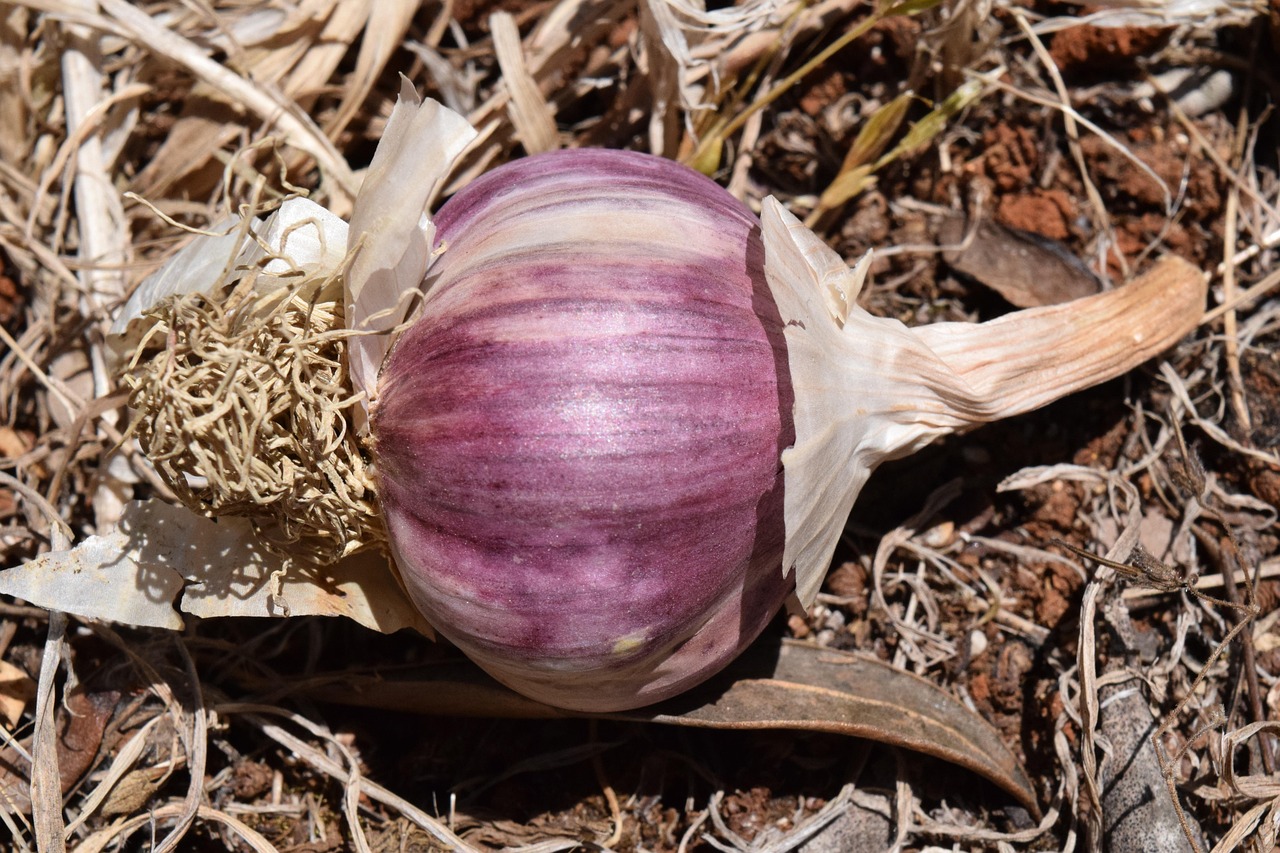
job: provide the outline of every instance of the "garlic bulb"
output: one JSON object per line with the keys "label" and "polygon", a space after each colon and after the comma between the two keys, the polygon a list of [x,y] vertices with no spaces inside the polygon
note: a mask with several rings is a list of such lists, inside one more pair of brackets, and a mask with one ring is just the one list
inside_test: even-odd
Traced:
{"label": "garlic bulb", "polygon": [[[348,561],[383,543],[382,528],[413,607],[390,584],[369,583],[364,623],[391,630],[415,610],[513,689],[546,702],[592,712],[641,706],[674,695],[720,670],[762,629],[789,595],[805,606],[816,595],[856,495],[880,462],[907,454],[948,433],[1039,407],[1064,395],[1111,378],[1160,353],[1194,327],[1204,308],[1205,278],[1182,260],[1166,259],[1117,290],[980,324],[945,323],[916,328],[869,315],[855,303],[864,267],[853,269],[770,197],[759,219],[721,187],[685,167],[637,152],[564,151],[524,159],[493,170],[455,195],[432,219],[424,210],[451,163],[475,136],[465,120],[405,87],[356,202],[349,229],[326,211],[289,201],[265,226],[242,220],[233,236],[178,259],[128,307],[116,329],[135,369],[150,357],[144,348],[164,345],[168,369],[134,375],[135,397],[155,402],[149,428],[164,433],[165,447],[188,449],[163,461],[178,486],[207,481],[192,508],[203,514],[223,505],[263,535],[278,531],[272,583],[237,601],[235,613],[349,612],[332,576],[359,577]],[[229,339],[225,364],[203,364],[199,347],[185,346],[163,300],[226,317],[228,337],[280,308],[344,325],[268,342],[264,350]],[[295,422],[323,426],[308,448],[289,447],[290,425],[259,405],[263,375],[284,379],[281,392],[305,404]],[[151,385],[217,373],[199,417],[184,417]],[[288,513],[317,504],[311,485],[298,492],[296,466],[320,455],[323,470],[308,473],[331,507],[308,522],[305,540]],[[301,339],[336,348],[320,356],[332,388],[306,388]],[[325,591],[304,609],[270,589],[296,589],[300,583]],[[327,448],[341,444],[344,462],[338,477],[329,473]],[[129,565],[111,554],[85,554],[103,566]],[[209,478],[201,459],[217,458],[221,475]],[[339,555],[331,573],[312,551]],[[293,554],[278,542],[319,543]],[[255,471],[263,480],[244,485],[236,472]]]}
{"label": "garlic bulb", "polygon": [[790,388],[782,326],[767,289],[758,220],[714,182],[668,160],[627,152],[582,150],[526,158],[489,173],[449,201],[434,219],[444,249],[432,267],[422,314],[397,343],[381,374],[371,420],[380,495],[393,551],[410,594],[432,624],[506,685],[550,704],[592,710],[637,706],[677,693],[727,664],[768,622],[793,585],[779,570],[783,543],[780,452],[791,442]]}
{"label": "garlic bulb", "polygon": [[[773,199],[766,201],[763,224],[715,183],[673,162],[631,152],[577,150],[538,155],[493,170],[449,201],[434,219],[440,243],[421,315],[396,344],[380,376],[371,417],[379,490],[393,553],[412,599],[436,628],[508,687],[550,704],[593,712],[635,707],[672,696],[718,671],[757,635],[790,593],[812,601],[858,491],[879,462],[909,453],[939,436],[1035,407],[1134,365],[1185,333],[1204,300],[1199,274],[1180,266],[1158,268],[1188,284],[1160,299],[1161,282],[1049,309],[1033,309],[981,326],[948,323],[920,330],[868,314],[854,304],[860,278]],[[1110,324],[1124,327],[1114,346],[1093,339]],[[1153,335],[1142,331],[1155,313],[1162,318]]]}

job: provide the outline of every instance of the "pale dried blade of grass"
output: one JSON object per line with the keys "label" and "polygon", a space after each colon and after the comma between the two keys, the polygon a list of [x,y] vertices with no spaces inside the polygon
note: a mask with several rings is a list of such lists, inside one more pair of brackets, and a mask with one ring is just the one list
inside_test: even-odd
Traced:
{"label": "pale dried blade of grass", "polygon": [[331,139],[336,139],[365,105],[365,101],[378,79],[385,71],[388,63],[405,38],[419,4],[413,0],[380,0],[370,3],[362,34],[354,68],[348,77],[342,93],[339,109],[334,116],[325,123],[324,129]]}
{"label": "pale dried blade of grass", "polygon": [[20,163],[30,154],[31,140],[27,138],[29,111],[27,101],[23,95],[21,83],[24,74],[23,63],[28,61],[24,54],[28,11],[16,5],[6,8],[0,7],[0,159],[8,163]]}
{"label": "pale dried blade of grass", "polygon": [[[564,0],[550,9],[525,41],[526,51],[524,59],[530,75],[541,85],[567,72],[575,57],[575,47],[596,44],[606,37],[631,10],[633,0]],[[512,129],[506,111],[511,95],[505,87],[496,87],[487,99],[467,115],[467,121],[479,132],[465,163],[450,174],[446,192],[451,193],[481,174],[509,148]]]}
{"label": "pale dried blade of grass", "polygon": [[1066,0],[1074,5],[1087,6],[1086,15],[1050,18],[1038,23],[1037,32],[1050,32],[1082,25],[1110,28],[1146,27],[1198,27],[1208,31],[1215,31],[1228,26],[1244,26],[1252,22],[1259,6],[1249,0],[1101,0]]}
{"label": "pale dried blade of grass", "polygon": [[[1115,240],[1111,223],[1111,218],[1101,195],[1092,179],[1082,148],[1068,89],[1055,62],[1020,10],[1015,10],[1013,14],[1020,28],[1026,36],[1045,70],[1049,74],[1061,103],[1064,126],[1068,139],[1068,146],[1088,198],[1097,218],[1097,230],[1111,242]],[[1167,185],[1157,178],[1165,196],[1166,208],[1171,204],[1171,197]],[[1123,270],[1127,273],[1127,264],[1123,255],[1117,252],[1116,256]]]}
{"label": "pale dried blade of grass", "polygon": [[[1080,752],[1085,791],[1090,807],[1086,816],[1090,837],[1101,838],[1107,818],[1102,780],[1098,763],[1098,739],[1100,731],[1100,710],[1097,665],[1096,631],[1098,600],[1115,575],[1111,569],[1104,567],[1099,569],[1094,580],[1086,586],[1081,608],[1079,643],[1077,662],[1080,683],[1079,712],[1082,723]],[[1136,522],[1129,525],[1109,553],[1116,559],[1126,556],[1137,538]],[[1127,537],[1129,548],[1123,547]]]}
{"label": "pale dried blade of grass", "polygon": [[[115,842],[122,841],[139,828],[154,823],[182,817],[186,808],[179,804],[170,804],[117,822],[111,826],[98,830],[87,837],[74,848],[73,853],[101,853]],[[256,853],[281,853],[265,836],[225,812],[202,804],[196,811],[196,817],[202,820],[219,823],[227,827]]]}
{"label": "pale dried blade of grass", "polygon": [[65,614],[53,610],[49,616],[48,631],[41,660],[33,737],[30,791],[35,839],[39,853],[61,853],[65,851],[61,785],[56,742],[57,735],[54,713],[57,702],[55,680],[62,663],[64,637],[68,621]]}
{"label": "pale dried blade of grass", "polygon": [[182,639],[178,637],[176,644],[186,672],[191,703],[186,717],[190,722],[190,727],[180,724],[178,730],[186,753],[189,776],[188,788],[175,825],[160,843],[154,847],[155,853],[170,853],[178,847],[193,826],[200,808],[205,778],[208,744],[208,716],[199,675]]}
{"label": "pale dried blade of grass", "polygon": [[[1252,420],[1245,394],[1240,361],[1240,341],[1237,312],[1232,308],[1223,315],[1224,354],[1228,376],[1229,399],[1236,419],[1247,435],[1252,431]],[[1240,196],[1237,182],[1228,189],[1224,219],[1225,234],[1223,240],[1224,257],[1222,279],[1222,298],[1225,305],[1233,302],[1236,295],[1236,267],[1232,260],[1237,243],[1239,230],[1239,206]],[[1245,141],[1247,137],[1247,114],[1242,107],[1236,130],[1235,153],[1235,162],[1240,164],[1245,154]]]}
{"label": "pale dried blade of grass", "polygon": [[[108,322],[107,309],[122,299],[125,292],[124,270],[128,261],[130,236],[121,198],[110,173],[110,160],[99,134],[90,132],[79,142],[75,153],[74,196],[78,237],[77,249],[82,283],[82,312],[100,326]],[[86,126],[105,120],[107,107],[103,105],[106,78],[102,70],[102,52],[93,33],[85,28],[68,26],[67,47],[62,56],[64,104],[69,138],[75,138]],[[131,493],[132,489],[107,468],[103,468],[92,500],[99,530],[115,522],[117,506],[110,496]],[[88,341],[95,397],[109,395],[113,385],[100,335],[92,335]],[[97,7],[93,0],[78,0],[88,12]],[[114,424],[119,415],[110,410],[101,417]],[[99,113],[97,121],[90,121],[95,111]],[[135,96],[126,92],[121,100]],[[144,87],[129,87],[136,93]]]}
{"label": "pale dried blade of grass", "polygon": [[1175,413],[1185,412],[1188,418],[1207,435],[1216,442],[1235,452],[1261,461],[1269,465],[1280,466],[1280,456],[1244,444],[1234,439],[1218,424],[1200,414],[1186,386],[1186,382],[1168,362],[1162,362],[1160,366],[1161,375],[1169,385],[1176,398],[1179,409]]}
{"label": "pale dried blade of grass", "polygon": [[[311,0],[295,7],[285,19],[277,20],[269,33],[263,33],[249,45],[235,48],[235,65],[252,69],[255,80],[280,86],[286,95],[294,99],[305,109],[311,106],[359,35],[367,16],[367,0],[348,2],[341,0]],[[212,27],[225,33],[224,20],[231,10],[210,9],[206,16],[212,19]],[[226,39],[209,39],[217,45]]]}
{"label": "pale dried blade of grass", "polygon": [[643,46],[642,65],[650,90],[651,106],[648,127],[650,152],[662,156],[673,156],[678,145],[681,127],[679,111],[676,106],[680,93],[680,64],[668,42],[676,36],[683,45],[683,36],[676,27],[670,9],[663,0],[642,0],[639,4],[639,19],[641,42]]}
{"label": "pale dried blade of grass", "polygon": [[[323,752],[281,727],[263,718],[264,714],[283,717],[318,737],[332,741],[332,735],[306,718],[281,708],[263,705],[242,703],[224,703],[214,709],[220,714],[243,715],[268,737],[290,750],[296,757],[345,785],[354,775]],[[429,833],[451,849],[467,853],[481,852],[423,811],[387,789],[362,776],[358,776],[359,789],[364,795],[400,812],[405,818]]]}
{"label": "pale dried blade of grass", "polygon": [[941,634],[914,625],[895,608],[890,606],[884,592],[886,568],[893,553],[926,526],[929,520],[960,495],[961,480],[954,479],[935,489],[926,499],[923,507],[900,526],[886,534],[879,543],[872,564],[872,589],[874,605],[887,616],[903,640],[903,649],[919,666],[928,666],[938,661],[953,657],[956,647]]}
{"label": "pale dried blade of grass", "polygon": [[305,44],[300,57],[288,56],[287,72],[280,77],[286,93],[297,98],[305,105],[310,104],[322,84],[330,80],[367,23],[374,0],[351,2],[347,0],[326,0],[326,2],[309,4],[314,20],[323,22],[323,27],[314,41]]}
{"label": "pale dried blade of grass", "polygon": [[534,154],[554,150],[559,147],[557,130],[551,107],[542,94],[526,62],[523,47],[514,17],[509,12],[494,12],[489,19],[494,49],[503,79],[510,94],[508,113],[519,139],[528,154]]}
{"label": "pale dried blade of grass", "polygon": [[[89,301],[90,316],[100,313],[104,304],[122,298],[124,291],[123,267],[127,259],[128,237],[122,202],[114,186],[99,136],[91,134],[84,138],[75,152],[74,192],[80,241],[78,248],[86,297]],[[72,136],[99,106],[104,96],[101,52],[91,31],[68,26],[68,46],[61,56],[63,75],[62,81],[68,134]],[[97,7],[93,0],[75,0],[88,12]]]}
{"label": "pale dried blade of grass", "polygon": [[342,156],[309,117],[279,92],[238,75],[211,59],[207,52],[185,38],[169,30],[146,13],[123,0],[100,0],[102,8],[111,16],[96,22],[111,29],[122,28],[143,49],[181,65],[198,78],[255,114],[268,124],[278,127],[288,143],[312,156],[339,197],[354,198],[358,185],[358,180]]}
{"label": "pale dried blade of grass", "polygon": [[[1266,843],[1256,834],[1264,813],[1270,808],[1274,809],[1275,803],[1262,803],[1254,806],[1236,819],[1231,827],[1212,849],[1211,853],[1232,853],[1252,838],[1259,842],[1257,849],[1269,852],[1274,849],[1274,842],[1269,846],[1262,846]],[[1274,838],[1274,826],[1271,832]]]}

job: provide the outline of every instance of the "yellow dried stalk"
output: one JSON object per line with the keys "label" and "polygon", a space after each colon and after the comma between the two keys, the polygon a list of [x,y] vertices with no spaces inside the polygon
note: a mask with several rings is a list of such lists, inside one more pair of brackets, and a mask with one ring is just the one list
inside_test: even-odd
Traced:
{"label": "yellow dried stalk", "polygon": [[208,516],[237,515],[250,519],[263,543],[291,560],[322,566],[385,541],[367,456],[348,418],[360,398],[352,392],[344,352],[351,333],[344,328],[341,289],[328,280],[258,293],[251,274],[231,291],[169,297],[156,304],[146,315],[154,324],[134,352],[122,378],[131,391],[129,403],[135,414],[130,428],[166,483],[190,509]]}

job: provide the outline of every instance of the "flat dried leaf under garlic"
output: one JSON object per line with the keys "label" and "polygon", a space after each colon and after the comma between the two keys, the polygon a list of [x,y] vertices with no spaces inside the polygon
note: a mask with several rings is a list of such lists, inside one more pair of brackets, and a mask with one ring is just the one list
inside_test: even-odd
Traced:
{"label": "flat dried leaf under garlic", "polygon": [[377,631],[391,632],[408,627],[430,636],[433,630],[401,592],[393,575],[371,554],[356,555],[323,570],[287,570],[283,559],[262,548],[248,522],[240,518],[206,519],[186,509],[154,500],[129,503],[116,530],[90,537],[72,549],[44,554],[21,566],[0,572],[0,593],[14,596],[42,607],[125,624],[178,630],[184,627],[183,614],[199,617],[309,615],[344,616]]}
{"label": "flat dried leaf under garlic", "polygon": [[1120,288],[1062,304],[1014,312],[987,323],[942,323],[914,328],[871,315],[841,296],[852,292],[843,260],[771,197],[762,210],[766,279],[783,319],[794,398],[795,444],[784,452],[784,575],[795,570],[797,597],[806,608],[817,595],[852,506],[871,472],[882,462],[908,455],[940,436],[1030,411],[1071,393],[1120,375],[1163,351],[1195,327],[1203,310],[1207,281],[1200,271],[1175,256],[1163,259],[1136,280]]}
{"label": "flat dried leaf under garlic", "polygon": [[463,117],[431,99],[421,100],[408,80],[403,78],[401,92],[366,175],[352,213],[348,241],[353,258],[346,277],[346,325],[354,331],[379,333],[358,335],[349,342],[349,366],[355,390],[372,397],[381,365],[393,342],[390,332],[403,322],[412,306],[410,295],[419,290],[430,262],[435,229],[425,210],[439,182],[477,133]]}

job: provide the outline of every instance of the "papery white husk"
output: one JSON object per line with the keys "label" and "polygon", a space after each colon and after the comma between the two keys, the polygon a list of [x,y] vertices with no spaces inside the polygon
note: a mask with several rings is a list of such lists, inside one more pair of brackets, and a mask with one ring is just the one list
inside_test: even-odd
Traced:
{"label": "papery white husk", "polygon": [[0,593],[20,598],[38,606],[131,625],[179,630],[185,626],[184,614],[197,617],[313,615],[344,616],[374,630],[390,633],[408,627],[431,636],[432,629],[399,589],[396,580],[375,555],[366,553],[347,558],[326,570],[324,584],[288,572],[282,558],[260,547],[247,520],[239,518],[207,519],[184,508],[153,500],[127,503],[121,522],[115,529],[87,539],[71,550],[46,553],[18,567],[0,572]]}
{"label": "papery white husk", "polygon": [[1197,326],[1203,310],[1207,280],[1201,272],[1179,258],[1167,257],[1125,287],[1066,303],[1017,311],[987,323],[946,323],[910,328],[895,320],[873,317],[852,302],[860,283],[836,253],[770,197],[762,210],[766,278],[784,324],[794,401],[795,444],[781,454],[784,471],[784,576],[794,570],[798,602],[807,608],[817,595],[854,502],[870,474],[880,463],[908,455],[941,436],[1033,410],[1066,395],[1117,376],[1161,352]]}
{"label": "papery white husk", "polygon": [[413,306],[411,296],[420,289],[430,262],[435,229],[425,210],[443,176],[476,136],[476,130],[461,116],[433,100],[421,100],[408,80],[403,78],[401,91],[353,208],[347,248],[354,256],[346,277],[346,314],[348,328],[361,333],[350,341],[348,349],[350,372],[355,390],[366,395],[365,411],[374,394],[381,365],[394,340],[391,331],[404,322]]}
{"label": "papery white husk", "polygon": [[288,199],[266,219],[227,217],[197,236],[138,286],[116,315],[110,330],[111,350],[117,358],[129,355],[144,337],[152,322],[143,316],[166,297],[199,293],[210,294],[238,283],[252,266],[269,257],[253,284],[256,290],[264,293],[296,283],[303,277],[319,281],[333,278],[345,259],[348,224],[322,206],[304,198]]}

